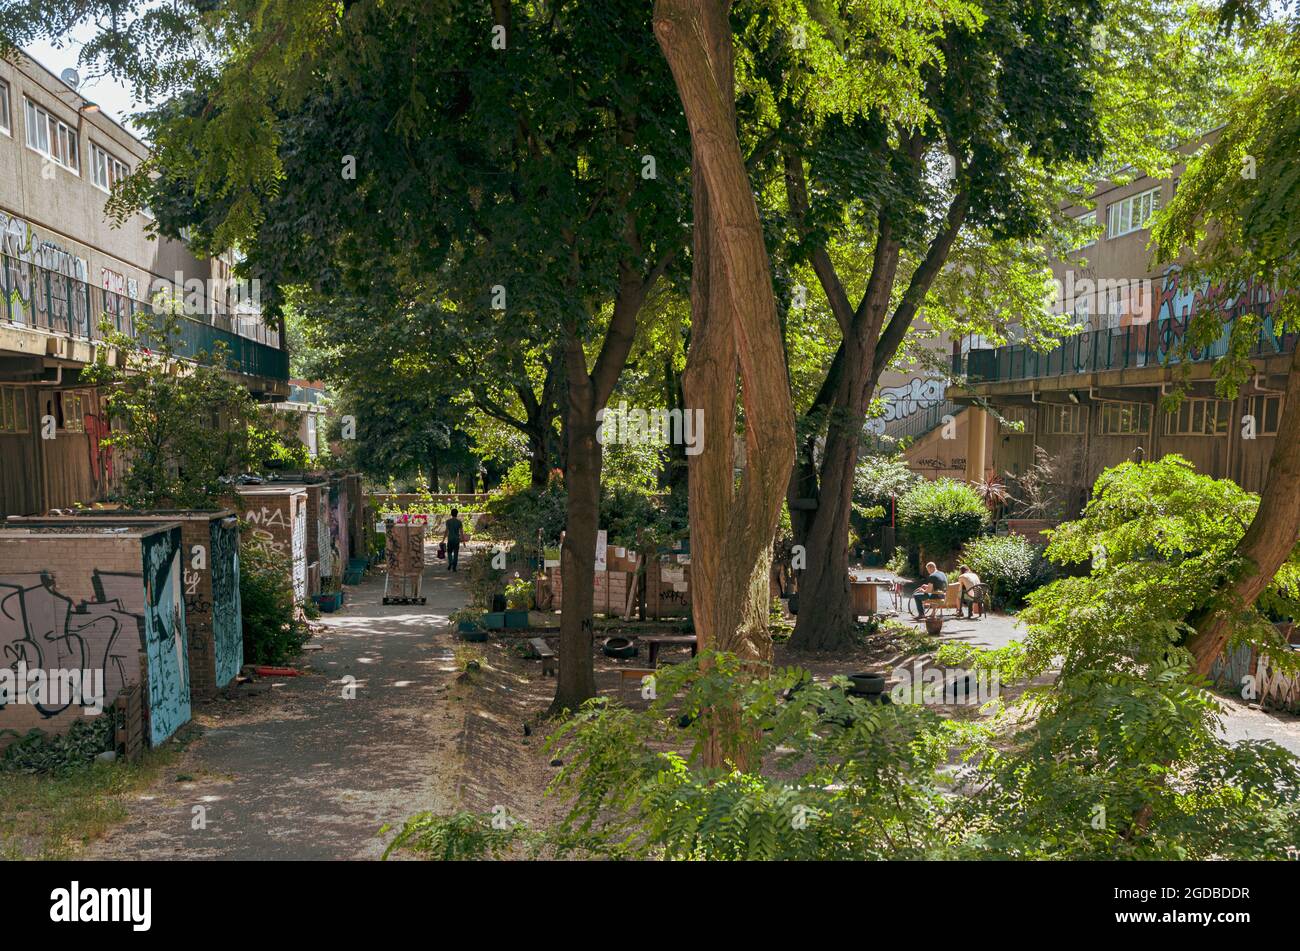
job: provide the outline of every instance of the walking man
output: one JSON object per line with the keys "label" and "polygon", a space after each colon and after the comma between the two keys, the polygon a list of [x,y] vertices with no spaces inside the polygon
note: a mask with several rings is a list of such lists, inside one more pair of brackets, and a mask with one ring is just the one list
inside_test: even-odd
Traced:
{"label": "walking man", "polygon": [[458,555],[463,529],[462,523],[458,516],[458,510],[453,508],[445,524],[445,538],[447,549],[448,571],[458,571]]}

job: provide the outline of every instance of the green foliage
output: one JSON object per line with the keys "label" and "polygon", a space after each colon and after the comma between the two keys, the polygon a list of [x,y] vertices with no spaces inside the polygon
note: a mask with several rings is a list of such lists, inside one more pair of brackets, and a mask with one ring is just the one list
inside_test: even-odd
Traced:
{"label": "green foliage", "polygon": [[[51,735],[39,729],[33,729],[16,739],[0,753],[0,772],[43,773],[87,767],[98,753],[115,749],[115,729],[118,722],[118,714],[112,710],[91,718],[83,717],[76,718],[63,734]],[[14,730],[3,730],[0,735],[19,736]]]}
{"label": "green foliage", "polygon": [[[1235,38],[1251,55],[1235,77],[1240,93],[1233,101],[1219,135],[1190,158],[1171,201],[1159,212],[1151,233],[1160,261],[1180,264],[1183,279],[1192,286],[1207,280],[1216,290],[1193,317],[1182,345],[1184,349],[1203,347],[1218,340],[1232,316],[1230,346],[1215,368],[1219,394],[1232,396],[1254,371],[1248,357],[1264,325],[1255,307],[1233,307],[1240,296],[1262,287],[1293,288],[1300,285],[1300,192],[1295,173],[1296,142],[1300,140],[1300,8],[1277,5],[1243,18],[1256,27]],[[1276,302],[1274,333],[1300,329],[1300,298],[1290,292]],[[1246,4],[1224,4],[1230,18]]]}
{"label": "green foliage", "polygon": [[310,635],[304,623],[299,620],[294,598],[289,559],[256,539],[247,530],[241,536],[240,559],[240,592],[245,662],[252,664],[279,664],[291,659],[298,654]]}
{"label": "green foliage", "polygon": [[[493,826],[492,817],[461,811],[447,816],[424,812],[409,817],[385,849],[382,858],[386,860],[396,851],[409,851],[427,859],[445,861],[462,861],[498,858],[510,851],[526,835],[524,827],[512,823],[500,829]],[[381,835],[388,832],[391,827],[386,825],[379,830]]]}
{"label": "green foliage", "polygon": [[107,363],[107,349],[82,374],[86,382],[106,388],[105,407],[115,426],[106,442],[129,459],[118,497],[130,508],[213,508],[222,490],[222,478],[260,467],[262,452],[278,441],[259,427],[259,409],[245,388],[225,374],[226,352],[221,345],[212,355],[200,353],[183,362],[175,351],[181,317],[175,313],[136,313],[136,339],[106,331],[112,343],[127,355],[125,368]]}
{"label": "green foliage", "polygon": [[544,544],[557,545],[565,524],[567,497],[563,477],[555,472],[543,489],[528,487],[520,490],[501,492],[493,495],[487,503],[488,531],[496,539],[514,542],[526,550],[532,550],[537,546],[539,530]]}
{"label": "green foliage", "polygon": [[507,603],[512,610],[526,610],[531,607],[534,588],[533,582],[517,576],[505,586],[505,595]]}
{"label": "green foliage", "polygon": [[882,502],[904,494],[922,478],[909,469],[905,458],[901,456],[867,455],[859,461],[854,473],[854,499],[864,502]]}
{"label": "green foliage", "polygon": [[995,605],[1012,607],[1020,605],[1029,592],[1050,580],[1051,567],[1044,557],[1041,548],[1020,535],[986,535],[971,539],[962,549],[960,560],[969,565],[984,583],[988,583]]}
{"label": "green foliage", "polygon": [[928,557],[943,557],[980,533],[990,523],[988,510],[976,491],[964,483],[949,479],[922,481],[911,487],[899,500],[897,510],[899,525],[910,540],[921,547]]}
{"label": "green foliage", "polygon": [[[1239,568],[1235,549],[1258,508],[1258,497],[1226,479],[1218,480],[1199,474],[1183,457],[1171,455],[1150,463],[1125,463],[1102,472],[1080,518],[1054,529],[1046,556],[1061,565],[1091,565],[1088,575],[1062,578],[1032,594],[1022,618],[1032,626],[1027,644],[1031,672],[1046,670],[1059,660],[1066,670],[1107,669],[1121,656],[1143,665],[1160,664],[1191,632],[1185,620],[1209,605],[1221,580]],[[1300,553],[1297,549],[1285,563],[1256,603],[1236,610],[1234,639],[1244,638],[1285,658],[1277,633],[1263,612],[1300,617]]]}

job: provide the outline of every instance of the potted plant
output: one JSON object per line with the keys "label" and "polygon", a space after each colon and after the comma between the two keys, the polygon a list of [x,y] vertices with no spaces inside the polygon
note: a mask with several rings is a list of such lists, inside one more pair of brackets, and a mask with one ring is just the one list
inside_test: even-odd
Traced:
{"label": "potted plant", "polygon": [[313,600],[319,609],[325,613],[332,613],[340,608],[343,602],[343,593],[338,578],[333,576],[322,579],[322,592],[313,596]]}
{"label": "potted plant", "polygon": [[450,621],[456,625],[456,629],[462,640],[478,642],[486,640],[487,633],[483,626],[482,622],[485,612],[481,609],[474,607],[465,607],[451,614]]}
{"label": "potted plant", "polygon": [[506,586],[505,595],[508,607],[505,613],[505,627],[510,628],[526,628],[528,624],[528,613],[532,603],[534,587],[533,582],[517,576]]}

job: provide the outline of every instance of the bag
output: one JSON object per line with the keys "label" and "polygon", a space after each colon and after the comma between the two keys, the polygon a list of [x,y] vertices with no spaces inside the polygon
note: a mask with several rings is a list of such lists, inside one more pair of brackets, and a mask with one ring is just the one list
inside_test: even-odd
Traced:
{"label": "bag", "polygon": [[444,560],[446,557],[446,546],[445,542],[440,542],[438,547],[437,556],[438,560]]}

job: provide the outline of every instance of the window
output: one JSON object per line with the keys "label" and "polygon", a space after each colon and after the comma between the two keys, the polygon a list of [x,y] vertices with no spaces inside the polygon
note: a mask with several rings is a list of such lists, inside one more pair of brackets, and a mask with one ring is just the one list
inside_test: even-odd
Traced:
{"label": "window", "polygon": [[58,421],[58,428],[66,432],[81,433],[85,431],[84,421],[85,407],[85,398],[83,394],[68,392],[59,393],[59,400],[60,417]]}
{"label": "window", "polygon": [[26,130],[28,146],[74,172],[79,172],[79,160],[77,134],[72,128],[50,115],[46,110],[25,98]]}
{"label": "window", "polygon": [[[1002,433],[1012,435],[1026,435],[1034,433],[1035,413],[1031,407],[1013,406],[1000,411],[1002,420],[999,425]],[[1023,428],[1019,430],[1011,428],[1008,423],[1023,423]]]}
{"label": "window", "polygon": [[91,146],[92,168],[92,179],[95,185],[106,191],[110,191],[115,184],[129,175],[130,171],[129,167],[93,142]]}
{"label": "window", "polygon": [[1079,405],[1067,405],[1044,407],[1045,433],[1051,435],[1084,435],[1084,408]]}
{"label": "window", "polygon": [[1254,396],[1248,401],[1247,412],[1255,418],[1255,435],[1273,435],[1277,434],[1281,408],[1281,398],[1277,396]]}
{"label": "window", "polygon": [[1160,205],[1161,188],[1158,186],[1148,190],[1113,203],[1108,207],[1108,223],[1107,234],[1110,239],[1145,228]]}
{"label": "window", "polygon": [[9,92],[9,86],[7,82],[0,80],[0,130],[11,135],[10,101]]}
{"label": "window", "polygon": [[1177,411],[1165,414],[1164,432],[1169,435],[1225,435],[1229,430],[1232,401],[1211,399],[1189,398],[1183,400]]}
{"label": "window", "polygon": [[28,412],[26,391],[21,387],[0,386],[0,433],[13,434],[22,434],[28,432]]}
{"label": "window", "polygon": [[1133,403],[1105,403],[1100,406],[1100,434],[1105,435],[1141,435],[1149,432],[1152,416],[1152,408],[1151,404]]}

